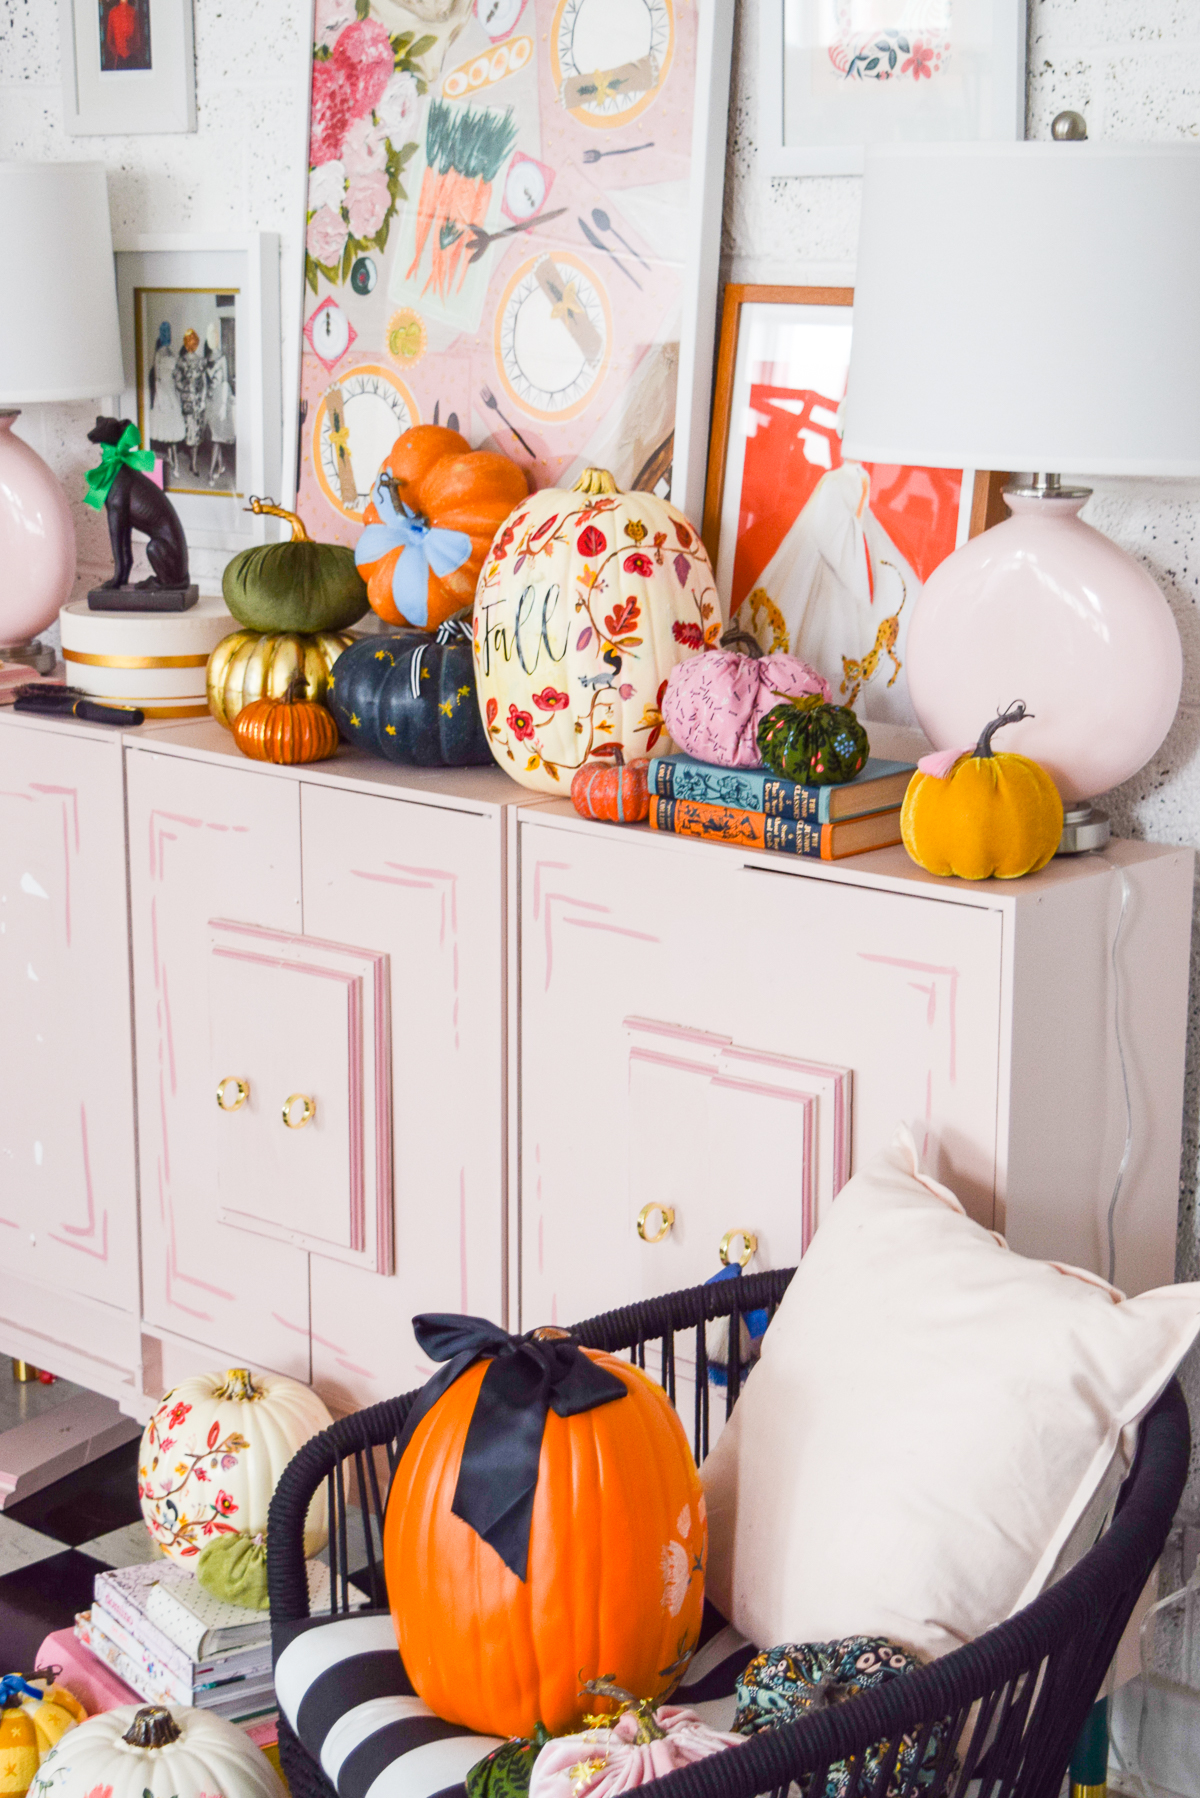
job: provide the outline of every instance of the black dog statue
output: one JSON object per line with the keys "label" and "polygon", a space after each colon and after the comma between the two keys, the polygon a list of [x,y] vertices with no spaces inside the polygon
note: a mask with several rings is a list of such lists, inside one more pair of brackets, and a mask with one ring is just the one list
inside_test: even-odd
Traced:
{"label": "black dog statue", "polygon": [[[92,610],[184,610],[197,602],[198,588],[189,582],[188,546],[178,515],[166,494],[142,469],[153,464],[153,455],[139,449],[136,427],[128,420],[100,416],[87,437],[103,451],[100,467],[89,472],[87,502],[95,507],[104,504],[115,567],[113,577],[88,594]],[[147,536],[146,553],[153,573],[149,578],[131,586],[134,529]]]}

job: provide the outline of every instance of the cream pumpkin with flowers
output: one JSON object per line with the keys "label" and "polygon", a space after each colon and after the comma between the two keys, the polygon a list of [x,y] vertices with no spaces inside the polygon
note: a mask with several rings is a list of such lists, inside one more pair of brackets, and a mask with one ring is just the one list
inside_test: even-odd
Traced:
{"label": "cream pumpkin with flowers", "polygon": [[[247,1369],[187,1378],[167,1393],[144,1431],[138,1468],[138,1493],[148,1530],[168,1557],[188,1565],[208,1543],[223,1535],[259,1534],[267,1530],[269,1505],[280,1476],[297,1449],[333,1421],[322,1400],[309,1387],[282,1375],[251,1375]],[[306,1521],[305,1553],[314,1556],[327,1540],[325,1486],[312,1501]]]}
{"label": "cream pumpkin with flowers", "polygon": [[590,759],[622,753],[626,761],[672,748],[660,707],[671,668],[716,643],[723,623],[709,558],[696,532],[677,509],[647,492],[620,493],[608,472],[589,469],[572,492],[544,489],[521,503],[497,533],[485,562],[475,598],[474,635],[478,698],[492,754],[507,773],[534,790],[567,796],[573,774]]}

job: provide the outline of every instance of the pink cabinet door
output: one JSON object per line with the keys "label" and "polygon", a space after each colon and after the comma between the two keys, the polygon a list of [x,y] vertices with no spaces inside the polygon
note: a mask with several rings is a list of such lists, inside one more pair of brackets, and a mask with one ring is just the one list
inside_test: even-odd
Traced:
{"label": "pink cabinet door", "polygon": [[429,1374],[412,1336],[410,1319],[420,1311],[443,1310],[502,1318],[504,1242],[503,1060],[504,907],[500,812],[471,813],[307,784],[302,787],[304,924],[306,935],[386,951],[390,966],[395,1275],[388,1279],[314,1252],[311,1261],[313,1383],[333,1409],[341,1411],[410,1389]]}
{"label": "pink cabinet door", "polygon": [[391,1109],[388,956],[238,922],[218,921],[211,925],[210,1004],[212,1045],[211,1084],[219,1102],[211,1119],[221,1223],[379,1273],[392,1272]]}
{"label": "pink cabinet door", "polygon": [[[148,1324],[213,1349],[213,1360],[242,1359],[305,1379],[309,1377],[308,1254],[291,1243],[251,1235],[222,1221],[214,1133],[216,1124],[237,1121],[219,1116],[213,1075],[215,1052],[228,1019],[212,1017],[211,958],[212,922],[223,918],[288,933],[300,930],[299,788],[295,782],[245,768],[228,768],[139,749],[127,757],[132,926],[137,1040],[144,1316]],[[256,990],[245,995],[247,1007],[263,1003]],[[238,1006],[236,990],[223,1003]]]}
{"label": "pink cabinet door", "polygon": [[6,721],[0,736],[0,1202],[0,1247],[6,1272],[0,1312],[23,1331],[45,1329],[54,1343],[110,1363],[117,1378],[137,1366],[137,1226],[121,751],[119,742]]}
{"label": "pink cabinet door", "polygon": [[[566,829],[525,817],[520,824],[522,1328],[575,1318],[714,1275],[725,1233],[750,1228],[760,1243],[750,1268],[793,1263],[848,1168],[908,1122],[930,1163],[989,1224],[994,1196],[1001,991],[1000,913],[757,867],[718,847],[604,829]],[[659,1211],[637,1220],[658,1200],[675,1209],[669,1232]]]}

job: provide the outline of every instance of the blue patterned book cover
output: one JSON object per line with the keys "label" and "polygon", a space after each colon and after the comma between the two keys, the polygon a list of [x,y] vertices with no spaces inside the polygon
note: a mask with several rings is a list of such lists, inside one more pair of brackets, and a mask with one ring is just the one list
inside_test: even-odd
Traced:
{"label": "blue patterned book cover", "polygon": [[763,813],[769,817],[819,824],[890,808],[901,803],[915,765],[871,757],[855,780],[830,786],[811,786],[773,775],[768,770],[726,768],[679,754],[652,758],[647,775],[650,794]]}

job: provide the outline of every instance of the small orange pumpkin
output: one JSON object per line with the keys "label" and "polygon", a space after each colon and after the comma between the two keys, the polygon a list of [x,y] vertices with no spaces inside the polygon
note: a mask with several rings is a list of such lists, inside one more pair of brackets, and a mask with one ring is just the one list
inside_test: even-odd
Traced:
{"label": "small orange pumpkin", "polygon": [[432,630],[473,599],[480,570],[497,530],[515,506],[527,497],[529,483],[519,466],[498,452],[474,451],[459,433],[437,425],[417,425],[399,436],[376,478],[355,557],[372,609],[388,623]]}
{"label": "small orange pumpkin", "polygon": [[626,764],[621,747],[615,746],[611,759],[594,759],[584,764],[574,775],[571,785],[571,798],[577,813],[586,818],[623,824],[644,822],[649,816],[648,758],[639,758]]}
{"label": "small orange pumpkin", "polygon": [[397,1465],[388,1502],[383,1545],[386,1586],[403,1662],[417,1692],[436,1715],[484,1734],[528,1737],[540,1720],[555,1735],[579,1724],[595,1704],[580,1688],[586,1680],[613,1676],[628,1689],[654,1698],[670,1690],[699,1639],[707,1529],[700,1482],[682,1425],[662,1390],[630,1363],[595,1351],[582,1350],[626,1385],[626,1398],[570,1416],[547,1413],[541,1446],[524,1581],[452,1508],[467,1432],[490,1358],[475,1363],[455,1380],[420,1421]]}
{"label": "small orange pumpkin", "polygon": [[307,699],[307,679],[298,671],[292,678],[283,698],[265,697],[244,706],[233,723],[233,735],[239,749],[248,757],[283,765],[313,762],[332,756],[338,746],[339,735],[336,723],[325,706]]}

